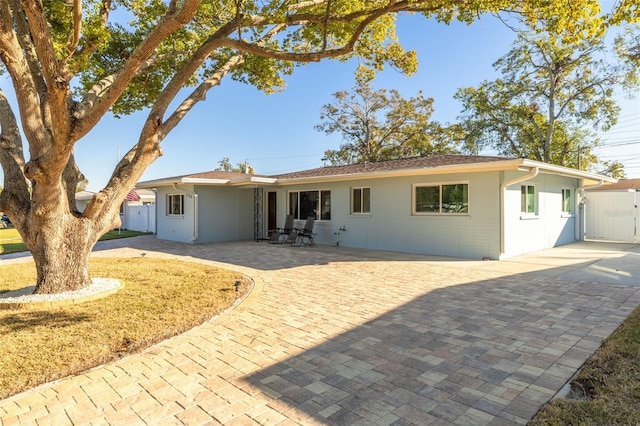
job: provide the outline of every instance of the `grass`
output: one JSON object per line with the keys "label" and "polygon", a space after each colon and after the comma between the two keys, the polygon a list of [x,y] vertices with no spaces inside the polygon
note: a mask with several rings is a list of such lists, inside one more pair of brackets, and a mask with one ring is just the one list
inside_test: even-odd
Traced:
{"label": "grass", "polygon": [[[16,229],[12,227],[8,228],[0,229],[0,254],[5,254],[26,251],[28,250],[23,242],[21,237]],[[124,230],[112,230],[103,235],[99,240],[108,240],[120,238],[126,238],[135,236],[151,234],[152,233]]]}
{"label": "grass", "polygon": [[[47,310],[0,310],[0,399],[53,380],[78,373],[137,351],[194,327],[228,308],[249,289],[248,280],[237,273],[205,265],[181,261],[146,258],[96,258],[89,261],[93,277],[119,278],[125,285],[115,294],[98,300]],[[31,262],[3,266],[0,270],[0,293],[35,284],[35,267]],[[237,292],[234,284],[238,279],[243,283]]]}
{"label": "grass", "polygon": [[546,404],[531,422],[529,426],[548,425],[582,425],[586,426],[623,425],[637,425],[640,419],[640,307],[635,309],[620,327],[608,338],[604,341],[602,346],[585,364],[572,384],[572,388],[585,397],[581,399],[556,399]]}

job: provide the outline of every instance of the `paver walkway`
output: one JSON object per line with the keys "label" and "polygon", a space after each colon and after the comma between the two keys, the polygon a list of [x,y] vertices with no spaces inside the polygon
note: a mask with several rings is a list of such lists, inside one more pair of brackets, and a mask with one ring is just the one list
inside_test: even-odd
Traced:
{"label": "paver walkway", "polygon": [[514,274],[498,262],[476,262],[331,247],[295,248],[257,243],[190,245],[160,241],[151,236],[101,243],[95,256],[162,256],[210,263],[241,271],[255,279],[255,290],[238,308],[180,336],[119,361],[0,401],[1,424],[82,424],[143,425],[147,424],[302,425],[442,425],[525,424],[547,400],[554,396],[601,343],[640,302],[640,288],[608,283],[567,280],[554,277],[550,270]]}

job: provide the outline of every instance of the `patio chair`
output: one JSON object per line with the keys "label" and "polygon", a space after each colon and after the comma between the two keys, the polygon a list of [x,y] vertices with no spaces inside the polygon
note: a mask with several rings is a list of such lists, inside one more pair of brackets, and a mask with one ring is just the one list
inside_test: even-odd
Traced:
{"label": "patio chair", "polygon": [[286,244],[297,245],[295,244],[299,237],[299,230],[295,229],[292,229],[286,236],[281,243]]}
{"label": "patio chair", "polygon": [[[309,216],[305,223],[304,228],[300,229],[296,229],[293,231],[297,232],[297,239],[298,243],[297,246],[307,245],[311,246],[315,246],[314,236],[317,235],[313,231],[315,220],[315,216]],[[294,240],[294,243],[291,245],[296,245]]]}
{"label": "patio chair", "polygon": [[285,219],[285,225],[281,228],[277,228],[271,232],[269,243],[275,244],[279,243],[283,243],[286,241],[293,230],[294,216],[292,215],[287,215]]}

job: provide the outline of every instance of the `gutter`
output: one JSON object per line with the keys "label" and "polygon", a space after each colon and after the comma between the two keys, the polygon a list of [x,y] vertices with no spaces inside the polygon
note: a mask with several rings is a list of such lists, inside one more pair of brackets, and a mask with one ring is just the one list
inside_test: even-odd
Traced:
{"label": "gutter", "polygon": [[539,167],[532,167],[527,174],[503,183],[501,184],[500,189],[500,257],[505,253],[505,199],[506,187],[523,182],[527,180],[535,178],[539,172]]}
{"label": "gutter", "polygon": [[198,237],[198,194],[183,188],[178,188],[174,182],[172,185],[175,190],[183,191],[188,194],[192,195],[194,198],[194,202],[193,223],[193,236],[190,242],[195,242]]}

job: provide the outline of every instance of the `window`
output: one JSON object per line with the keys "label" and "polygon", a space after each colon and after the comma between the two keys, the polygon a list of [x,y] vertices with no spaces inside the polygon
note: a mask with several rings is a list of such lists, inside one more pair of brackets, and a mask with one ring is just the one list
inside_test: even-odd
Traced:
{"label": "window", "polygon": [[167,197],[167,215],[171,216],[184,215],[184,194],[168,194]]}
{"label": "window", "polygon": [[521,212],[528,214],[536,214],[536,205],[535,186],[531,185],[521,185]]}
{"label": "window", "polygon": [[568,188],[563,188],[562,191],[562,212],[567,214],[571,214],[573,209],[572,190]]}
{"label": "window", "polygon": [[289,207],[288,214],[293,215],[295,219],[299,219],[306,220],[309,216],[313,216],[318,220],[331,220],[331,191],[326,191],[314,190],[312,191],[301,191],[289,192]]}
{"label": "window", "polygon": [[351,214],[359,214],[370,213],[370,188],[366,187],[362,187],[360,188],[352,188],[352,195]]}
{"label": "window", "polygon": [[468,183],[455,183],[457,184],[414,185],[414,214],[427,214],[431,213],[454,214],[466,214],[469,212],[468,203]]}

